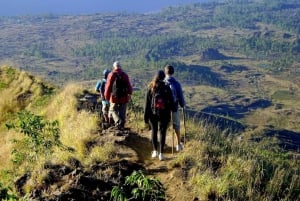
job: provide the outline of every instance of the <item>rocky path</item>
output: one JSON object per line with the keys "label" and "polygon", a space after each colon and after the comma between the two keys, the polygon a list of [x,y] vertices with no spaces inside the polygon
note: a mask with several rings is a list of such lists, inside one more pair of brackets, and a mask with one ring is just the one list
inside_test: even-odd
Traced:
{"label": "rocky path", "polygon": [[165,155],[166,160],[160,162],[158,158],[151,158],[151,154],[152,148],[151,141],[150,137],[151,137],[150,131],[145,130],[138,133],[131,130],[128,135],[117,143],[123,146],[121,152],[134,152],[130,155],[133,157],[126,158],[127,160],[141,164],[145,168],[147,175],[152,176],[159,179],[163,184],[166,188],[167,200],[182,201],[189,200],[193,200],[193,197],[191,191],[187,186],[185,179],[184,170],[180,167],[172,167],[171,163],[178,157],[179,157],[179,153],[175,152],[175,147],[172,154],[172,132],[168,131],[166,142]]}

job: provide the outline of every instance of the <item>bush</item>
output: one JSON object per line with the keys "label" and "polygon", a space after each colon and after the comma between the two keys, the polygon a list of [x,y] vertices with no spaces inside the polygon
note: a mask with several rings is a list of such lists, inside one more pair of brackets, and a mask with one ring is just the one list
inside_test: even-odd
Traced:
{"label": "bush", "polygon": [[17,164],[21,164],[27,160],[32,162],[37,161],[39,156],[43,155],[46,156],[50,156],[53,152],[55,147],[58,147],[62,149],[69,150],[71,149],[64,147],[59,138],[60,138],[60,131],[58,125],[58,121],[49,122],[49,121],[43,119],[43,117],[35,115],[25,110],[25,111],[17,113],[18,120],[17,123],[9,123],[5,125],[9,129],[14,129],[19,132],[25,135],[25,137],[19,140],[15,139],[14,142],[16,146],[15,147],[12,152],[13,156],[13,162]]}
{"label": "bush", "polygon": [[111,192],[111,197],[112,197],[114,201],[136,200],[150,201],[151,200],[161,201],[165,200],[165,189],[159,180],[154,178],[149,178],[144,175],[141,171],[134,171],[131,175],[126,177],[125,184],[124,184],[120,186],[114,186]]}

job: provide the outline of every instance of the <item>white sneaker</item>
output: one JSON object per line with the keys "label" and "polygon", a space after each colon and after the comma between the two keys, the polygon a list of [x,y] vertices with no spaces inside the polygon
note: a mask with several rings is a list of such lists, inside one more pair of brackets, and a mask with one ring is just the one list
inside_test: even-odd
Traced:
{"label": "white sneaker", "polygon": [[176,145],[176,151],[178,152],[183,150],[183,148],[181,144],[177,144],[179,145]]}
{"label": "white sneaker", "polygon": [[152,154],[151,157],[154,158],[158,157],[158,153],[155,149],[153,152],[152,150]]}
{"label": "white sneaker", "polygon": [[161,161],[165,160],[165,158],[161,152],[159,155],[159,160]]}

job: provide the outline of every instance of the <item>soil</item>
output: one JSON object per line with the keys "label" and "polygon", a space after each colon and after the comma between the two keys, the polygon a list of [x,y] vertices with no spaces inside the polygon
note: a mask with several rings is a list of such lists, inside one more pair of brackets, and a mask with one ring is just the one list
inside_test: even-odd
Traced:
{"label": "soil", "polygon": [[[166,200],[180,201],[185,200],[195,200],[191,194],[191,190],[186,186],[186,175],[184,169],[180,167],[171,167],[170,163],[177,157],[179,153],[172,153],[172,134],[169,130],[167,137],[165,152],[165,156],[166,160],[161,161],[157,158],[151,158],[152,147],[150,139],[150,130],[142,130],[136,133],[133,128],[121,132],[111,129],[100,131],[96,134],[97,136],[94,141],[86,144],[87,148],[91,148],[94,146],[100,146],[106,143],[112,143],[117,147],[118,153],[111,162],[95,164],[90,167],[83,167],[79,160],[74,159],[70,159],[69,165],[61,164],[45,164],[45,168],[48,173],[43,182],[30,191],[29,200],[42,200],[51,201],[64,200],[81,201],[86,200],[91,201],[106,200],[110,200],[110,194],[112,187],[124,182],[125,177],[129,175],[135,170],[141,170],[149,177],[158,178],[166,189]],[[14,183],[21,197],[25,195],[25,184],[30,180],[31,174],[25,174]],[[103,175],[101,179],[98,179],[97,172],[105,171],[110,170],[108,175]]]}
{"label": "soil", "polygon": [[120,153],[133,152],[132,157],[125,158],[132,162],[135,162],[142,165],[145,169],[148,176],[158,178],[163,184],[166,189],[166,200],[179,201],[186,201],[195,199],[191,194],[191,190],[186,183],[186,178],[185,170],[180,167],[171,167],[170,163],[180,154],[176,152],[175,147],[172,152],[172,134],[171,130],[168,131],[166,140],[165,153],[164,152],[165,160],[161,161],[157,158],[151,158],[152,147],[151,140],[151,131],[147,130],[142,130],[139,132],[132,132],[117,144],[124,145],[120,147]]}

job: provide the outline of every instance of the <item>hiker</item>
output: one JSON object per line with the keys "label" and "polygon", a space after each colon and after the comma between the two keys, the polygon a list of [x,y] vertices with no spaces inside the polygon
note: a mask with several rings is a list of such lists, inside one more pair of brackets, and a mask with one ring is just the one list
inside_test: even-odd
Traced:
{"label": "hiker", "polygon": [[106,82],[108,74],[110,73],[110,70],[106,69],[103,72],[103,79],[98,81],[95,87],[95,91],[97,91],[100,95],[102,108],[101,108],[103,116],[103,128],[107,128],[112,121],[110,116],[109,113],[109,101],[105,99],[104,95]]}
{"label": "hiker", "polygon": [[105,88],[104,96],[107,101],[108,99],[110,103],[109,112],[112,115],[115,126],[118,130],[123,130],[125,125],[126,119],[126,115],[127,103],[129,102],[132,92],[132,86],[131,84],[128,76],[122,69],[120,62],[116,61],[113,64],[113,70],[108,74],[107,81]]}
{"label": "hiker", "polygon": [[184,148],[183,147],[181,143],[180,130],[180,117],[179,104],[183,109],[185,106],[185,102],[181,85],[173,76],[174,74],[174,67],[171,65],[166,65],[165,70],[166,77],[165,78],[165,82],[170,86],[173,96],[175,105],[174,106],[174,110],[171,115],[172,116],[172,120],[173,128],[175,132],[177,141],[176,150],[176,151],[180,151]]}
{"label": "hiker", "polygon": [[[151,138],[153,149],[151,157],[154,158],[158,157],[160,161],[165,159],[163,155],[166,138],[167,129],[171,119],[171,111],[173,108],[174,104],[171,90],[164,81],[165,75],[164,71],[160,70],[157,73],[149,84],[148,87],[145,98],[144,113],[144,121],[147,125],[150,124],[151,130]],[[159,103],[155,103],[155,97],[160,93],[164,100],[161,109],[156,109],[156,105]],[[157,138],[158,128],[160,133],[160,138],[159,143],[160,141],[159,151],[158,148],[158,136]]]}

